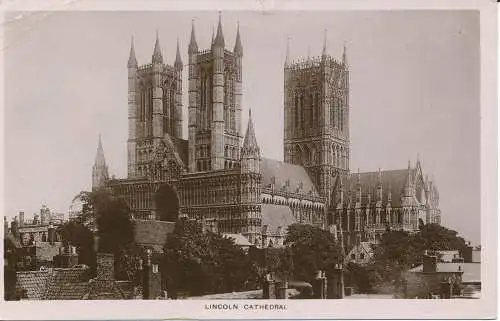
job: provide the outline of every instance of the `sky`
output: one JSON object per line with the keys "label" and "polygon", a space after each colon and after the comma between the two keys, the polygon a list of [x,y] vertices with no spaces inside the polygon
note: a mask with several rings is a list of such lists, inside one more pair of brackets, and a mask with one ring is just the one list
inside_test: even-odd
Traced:
{"label": "sky", "polygon": [[[283,160],[283,64],[289,36],[291,58],[319,56],[323,46],[324,30],[327,30],[327,52],[340,59],[345,42],[350,69],[350,105],[351,171],[370,171],[406,168],[409,160],[414,166],[418,154],[425,174],[433,179],[439,190],[443,225],[454,229],[474,244],[480,244],[480,91],[479,13],[475,11],[441,11],[370,11],[222,12],[222,19],[226,48],[233,50],[238,20],[243,47],[243,111],[242,128],[246,128],[248,109],[251,108],[257,139],[265,157]],[[184,65],[188,62],[187,47],[193,18],[200,50],[208,49],[218,17],[218,12],[184,12],[56,12],[29,15],[6,24],[4,41],[5,85],[4,123],[5,145],[5,214],[11,218],[24,209],[28,218],[44,204],[56,212],[67,212],[73,198],[80,190],[90,190],[92,169],[100,133],[110,174],[119,178],[126,176],[127,104],[127,64],[132,36],[139,65],[150,63],[157,30],[165,62],[173,65],[178,38]],[[187,138],[187,65],[183,74],[184,138]]]}

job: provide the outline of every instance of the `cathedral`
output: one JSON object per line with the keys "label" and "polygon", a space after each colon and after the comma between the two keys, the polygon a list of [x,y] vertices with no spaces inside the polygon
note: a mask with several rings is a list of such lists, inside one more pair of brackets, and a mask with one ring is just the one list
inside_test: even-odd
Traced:
{"label": "cathedral", "polygon": [[263,158],[256,138],[250,108],[246,129],[242,128],[242,81],[244,52],[239,26],[232,51],[227,49],[220,15],[217,30],[208,49],[199,49],[193,22],[188,50],[188,138],[182,138],[183,118],[182,74],[184,69],[178,42],[175,62],[171,65],[164,62],[157,34],[151,61],[143,65],[138,65],[132,41],[128,62],[128,176],[123,179],[110,179],[100,139],[92,175],[94,188],[107,187],[126,200],[136,221],[151,220],[174,222],[180,218],[194,219],[202,223],[205,229],[224,234],[241,234],[257,247],[282,246],[287,227],[294,223],[311,224],[331,231],[348,246],[359,240],[376,241],[387,228],[417,231],[419,221],[440,223],[438,192],[435,185],[424,177],[418,160],[414,167],[371,173],[351,173],[349,169],[350,148],[349,131],[349,68],[345,45],[341,60],[330,56],[326,49],[326,33],[322,56],[291,62],[288,46],[284,68],[284,161]]}

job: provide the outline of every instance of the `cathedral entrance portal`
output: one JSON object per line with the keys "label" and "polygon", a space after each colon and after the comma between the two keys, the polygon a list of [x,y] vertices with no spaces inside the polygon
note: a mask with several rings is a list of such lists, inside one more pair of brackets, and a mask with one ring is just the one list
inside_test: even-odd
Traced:
{"label": "cathedral entrance portal", "polygon": [[155,194],[155,199],[154,197],[156,212],[156,218],[162,221],[167,221],[174,222],[178,220],[179,214],[179,201],[177,193],[175,189],[170,184],[165,184],[160,187]]}

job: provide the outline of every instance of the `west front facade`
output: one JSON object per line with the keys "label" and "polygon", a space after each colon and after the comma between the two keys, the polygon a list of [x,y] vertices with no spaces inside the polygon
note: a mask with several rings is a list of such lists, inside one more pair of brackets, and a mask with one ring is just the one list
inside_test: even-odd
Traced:
{"label": "west front facade", "polygon": [[244,131],[241,122],[243,109],[242,102],[243,47],[239,27],[232,51],[227,49],[220,15],[218,26],[209,49],[203,50],[198,47],[194,23],[188,48],[188,140],[182,138],[183,118],[182,73],[184,69],[178,44],[175,62],[172,67],[163,61],[158,35],[150,64],[139,65],[135,56],[135,49],[132,42],[128,63],[128,178],[110,180],[100,140],[93,173],[93,188],[106,186],[126,199],[136,221],[175,221],[182,217],[200,221],[206,229],[225,234],[240,234],[259,247],[281,246],[288,226],[294,223],[312,224],[331,231],[348,246],[357,240],[373,240],[388,227],[411,231],[417,229],[419,217],[426,222],[439,222],[438,196],[436,186],[424,179],[419,162],[413,167],[375,173],[349,173],[350,144],[349,135],[349,69],[345,45],[342,59],[338,60],[327,54],[325,40],[322,56],[299,61],[290,61],[288,47],[284,68],[284,161],[269,159],[262,156],[256,139],[250,108],[248,122]]}

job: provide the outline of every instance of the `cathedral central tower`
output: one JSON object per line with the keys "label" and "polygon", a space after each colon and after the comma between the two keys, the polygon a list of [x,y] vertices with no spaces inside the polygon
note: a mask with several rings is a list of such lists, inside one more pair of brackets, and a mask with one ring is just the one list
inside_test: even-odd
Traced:
{"label": "cathedral central tower", "polygon": [[304,166],[321,194],[329,202],[334,181],[334,177],[338,174],[343,175],[349,173],[349,71],[345,46],[341,62],[327,54],[326,45],[326,31],[322,56],[291,62],[288,43],[284,71],[284,160],[288,163]]}

